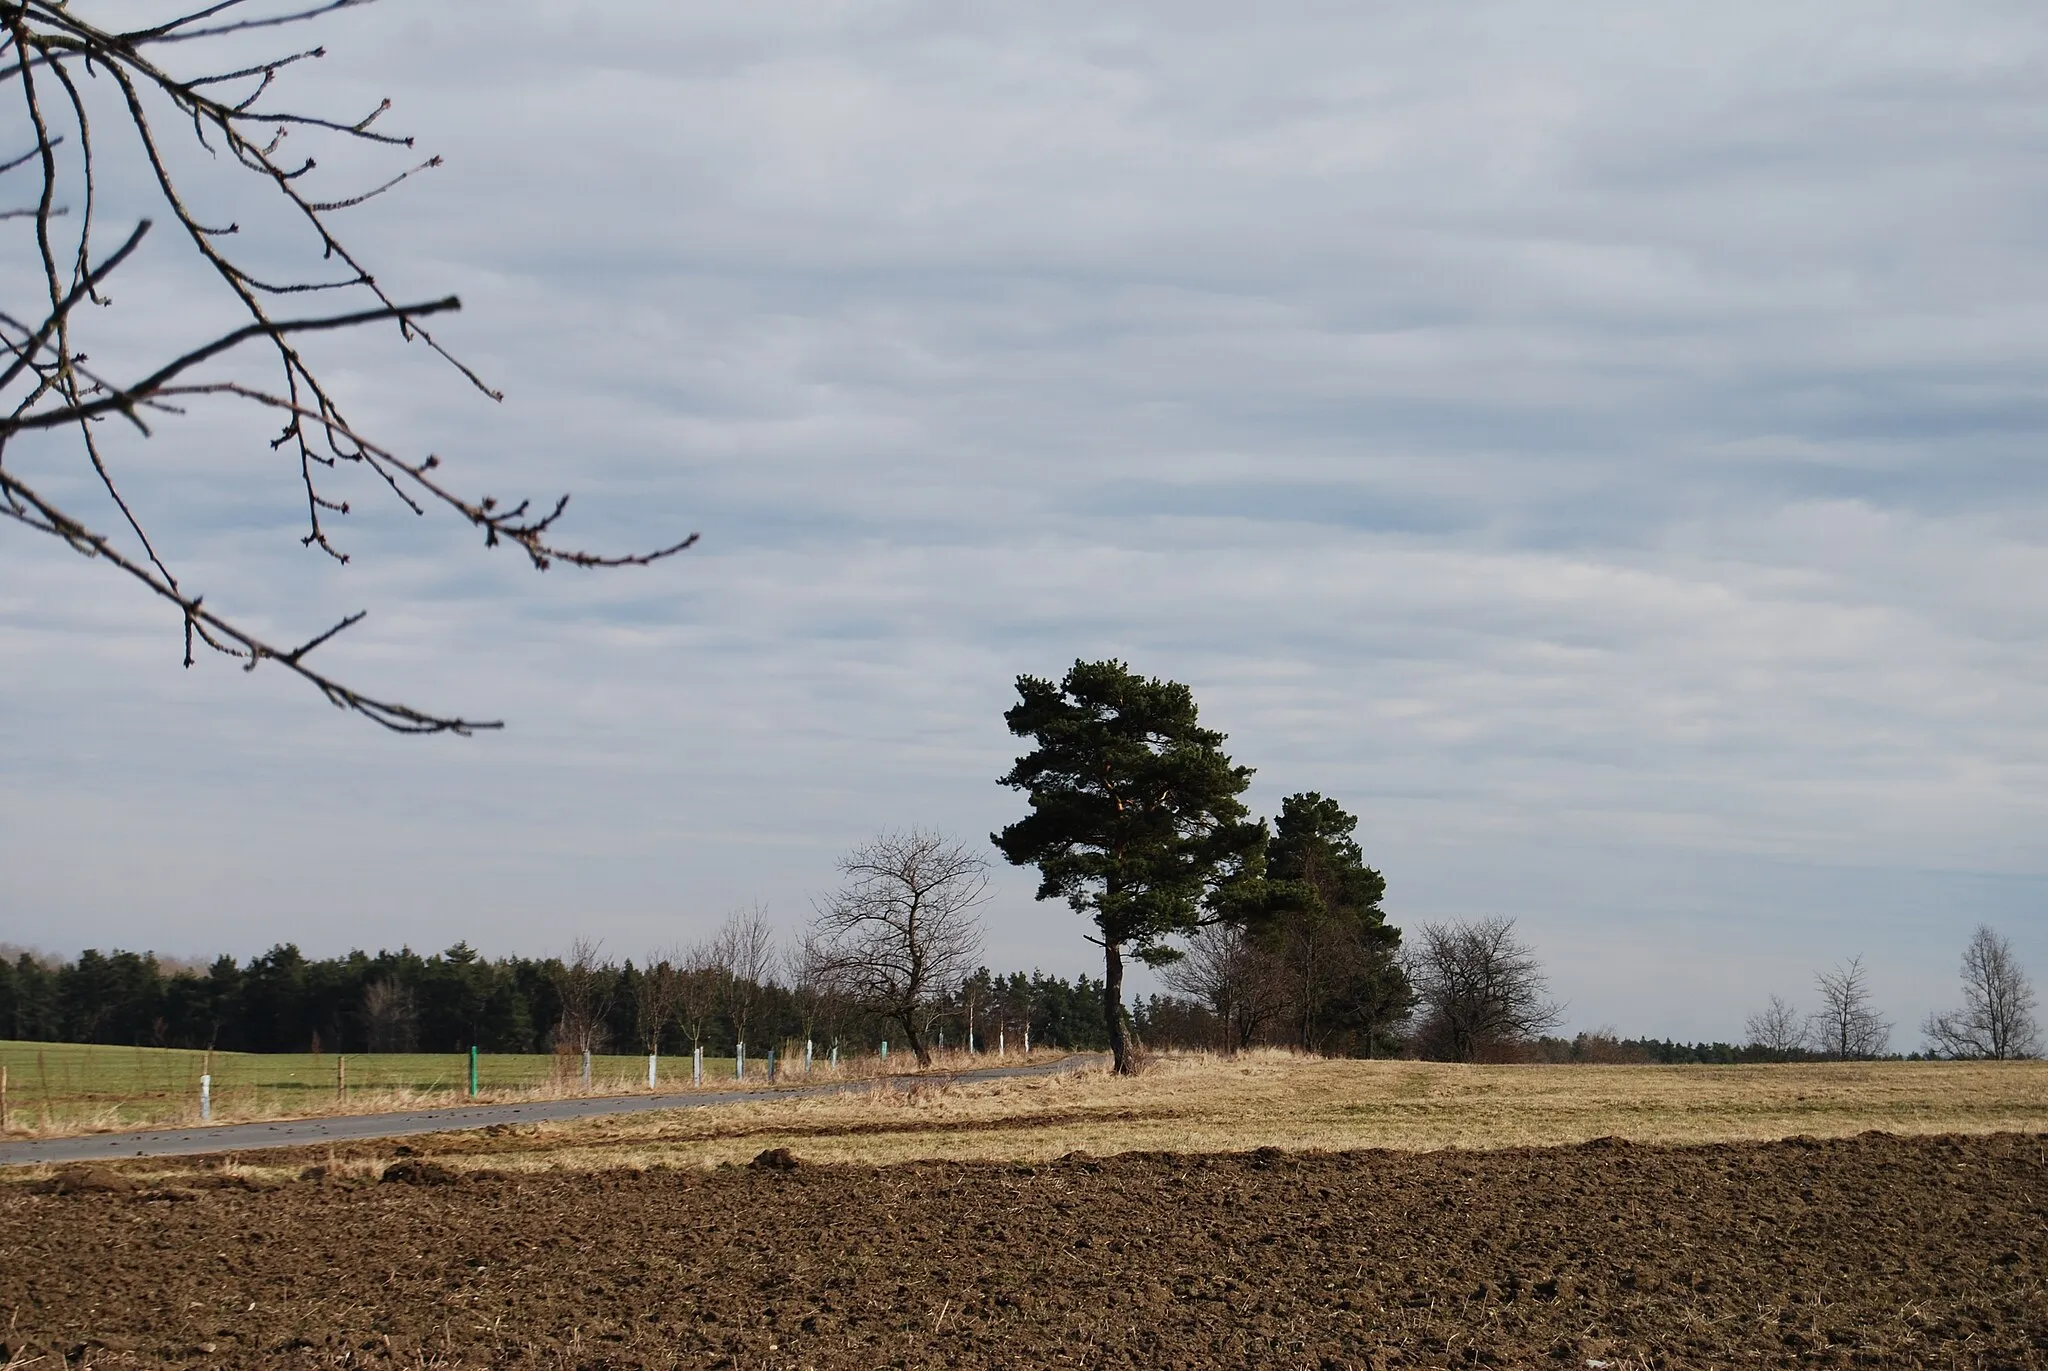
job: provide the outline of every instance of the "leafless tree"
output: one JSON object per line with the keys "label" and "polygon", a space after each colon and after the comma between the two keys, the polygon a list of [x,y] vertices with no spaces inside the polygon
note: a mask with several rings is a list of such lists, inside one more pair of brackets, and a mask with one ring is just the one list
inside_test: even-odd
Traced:
{"label": "leafless tree", "polygon": [[[380,325],[440,356],[477,392],[502,398],[439,344],[422,321],[460,307],[455,297],[401,302],[338,235],[335,219],[440,162],[408,156],[413,140],[381,127],[388,99],[365,115],[328,116],[273,103],[281,79],[326,50],[301,44],[251,62],[247,42],[371,0],[322,0],[282,11],[254,12],[250,0],[219,0],[138,28],[106,27],[94,20],[115,7],[78,0],[14,0],[0,4],[0,81],[18,96],[15,148],[0,150],[0,215],[33,236],[9,288],[34,280],[32,304],[0,308],[0,515],[115,569],[174,608],[182,625],[186,667],[201,644],[253,668],[267,660],[307,681],[335,705],[399,732],[464,732],[500,726],[373,697],[314,666],[311,654],[365,616],[352,613],[295,646],[280,645],[225,614],[178,575],[147,529],[141,502],[122,488],[116,431],[148,438],[156,426],[205,405],[235,404],[268,413],[280,428],[273,442],[307,515],[304,544],[346,563],[332,535],[351,507],[342,473],[352,471],[417,515],[434,506],[470,522],[489,545],[516,544],[535,567],[643,565],[683,550],[695,537],[649,553],[606,558],[550,542],[568,497],[543,505],[459,494],[434,455],[409,456],[370,438],[348,416],[311,355],[319,335]],[[107,282],[134,262],[155,221],[137,219],[108,251],[95,238],[106,181],[138,180],[166,219],[183,261],[241,322],[117,377],[88,356],[130,347]],[[375,185],[324,187],[304,143],[386,147],[406,160]],[[82,474],[106,496],[113,533],[45,492]],[[327,311],[280,310],[318,295],[338,302]],[[304,255],[297,269],[274,266],[294,249]]]}
{"label": "leafless tree", "polygon": [[682,954],[676,1006],[676,1019],[695,1049],[702,1048],[722,1005],[725,974],[714,947],[708,941],[694,944]]}
{"label": "leafless tree", "polygon": [[687,973],[675,953],[659,954],[650,957],[633,982],[633,1006],[636,1033],[644,1050],[651,1056],[659,1052],[661,1039],[671,1021],[675,1018]]}
{"label": "leafless tree", "polygon": [[1227,1040],[1220,1046],[1233,1053],[1254,1044],[1264,1026],[1278,1018],[1287,1005],[1282,970],[1268,950],[1239,924],[1217,923],[1205,927],[1189,938],[1185,957],[1160,969],[1160,976],[1167,985],[1202,1002],[1222,1024]]}
{"label": "leafless tree", "polygon": [[394,979],[388,978],[369,983],[365,988],[361,1014],[371,1052],[411,1052],[416,1044],[417,1008],[413,990]]}
{"label": "leafless tree", "polygon": [[831,1016],[834,1005],[826,957],[816,938],[808,934],[786,949],[783,958],[783,974],[804,1040],[813,1039]]}
{"label": "leafless tree", "polygon": [[926,1035],[934,1014],[973,970],[981,950],[980,928],[971,911],[985,900],[988,886],[987,863],[976,851],[934,832],[885,833],[851,851],[838,863],[845,880],[839,891],[817,909],[812,929],[827,983],[853,1006],[896,1022],[921,1066],[931,1064]]}
{"label": "leafless tree", "polygon": [[1962,1008],[1929,1016],[1923,1031],[1933,1050],[1950,1057],[2002,1060],[2036,1057],[2041,1051],[2035,991],[2007,940],[1988,926],[1979,925],[1966,949],[1962,966],[1964,1003]]}
{"label": "leafless tree", "polygon": [[1514,920],[1493,917],[1470,923],[1423,924],[1419,943],[1410,955],[1409,975],[1424,1013],[1419,1035],[1432,1055],[1462,1062],[1478,1061],[1515,1047],[1559,1023],[1563,1010],[1548,998],[1547,980],[1532,949],[1516,937]]}
{"label": "leafless tree", "polygon": [[746,1043],[748,1027],[770,984],[775,964],[774,935],[763,906],[758,904],[731,914],[711,940],[712,959],[721,972],[721,1005],[733,1028],[737,1045]]}
{"label": "leafless tree", "polygon": [[572,943],[570,955],[555,966],[554,979],[562,1016],[557,1035],[560,1043],[580,1052],[594,1052],[605,1043],[607,1020],[618,980],[613,966],[601,958],[601,942],[580,938]]}
{"label": "leafless tree", "polygon": [[1892,1026],[1875,1011],[1861,957],[1857,955],[1831,971],[1815,973],[1823,1005],[1809,1019],[1809,1039],[1819,1054],[1839,1060],[1865,1060],[1881,1056],[1888,1046]]}
{"label": "leafless tree", "polygon": [[1746,1021],[1747,1042],[1750,1047],[1781,1057],[1791,1056],[1805,1048],[1808,1038],[1806,1027],[1796,1009],[1774,993],[1762,1009],[1750,1015]]}

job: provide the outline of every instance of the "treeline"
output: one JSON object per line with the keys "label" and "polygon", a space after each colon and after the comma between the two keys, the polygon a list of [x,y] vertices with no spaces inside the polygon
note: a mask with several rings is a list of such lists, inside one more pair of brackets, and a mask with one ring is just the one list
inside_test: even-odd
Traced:
{"label": "treeline", "polygon": [[[314,959],[289,942],[243,962],[226,955],[203,967],[160,960],[151,953],[86,951],[66,962],[19,951],[0,961],[0,1037],[22,1040],[266,1052],[358,1052],[381,1051],[534,1053],[587,1043],[597,1051],[685,1053],[699,1044],[711,1055],[730,1055],[742,1035],[758,1049],[808,1037],[849,1050],[871,1050],[890,1036],[888,1025],[776,973],[741,979],[715,967],[649,966],[591,958],[485,958],[465,943],[425,956],[408,949]],[[1102,1050],[1108,1042],[1102,983],[1083,976],[1070,981],[1040,972],[999,975],[983,968],[934,1008],[933,1029],[942,1040],[959,1044],[971,1028],[978,1043],[1041,1046],[1072,1050]],[[663,968],[692,982],[694,1015],[671,1005],[658,1024],[649,1024],[647,987]]]}
{"label": "treeline", "polygon": [[[1820,1055],[1799,1049],[1785,1050],[1720,1042],[1684,1043],[1666,1039],[1622,1038],[1609,1031],[1581,1032],[1570,1038],[1551,1035],[1491,1043],[1481,1059],[1494,1063],[1686,1065],[1729,1065],[1824,1059]],[[1154,995],[1133,1005],[1133,1023],[1147,1046],[1166,1049],[1212,1049],[1231,1040],[1231,1035],[1215,1011],[1196,1001],[1176,995]],[[1421,1058],[1430,1044],[1421,1033],[1393,1034],[1390,1055]],[[1267,1033],[1255,1038],[1255,1045],[1290,1046],[1283,1034]]]}
{"label": "treeline", "polygon": [[1529,1044],[1528,1060],[1561,1064],[1745,1065],[1822,1059],[1819,1055],[1799,1049],[1783,1050],[1756,1045],[1719,1042],[1684,1043],[1667,1039],[1619,1038],[1610,1031],[1582,1032],[1569,1039],[1546,1035]]}

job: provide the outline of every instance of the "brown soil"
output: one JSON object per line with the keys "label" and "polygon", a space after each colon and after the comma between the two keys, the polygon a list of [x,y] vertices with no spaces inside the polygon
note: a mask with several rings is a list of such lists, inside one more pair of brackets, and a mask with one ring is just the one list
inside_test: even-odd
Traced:
{"label": "brown soil", "polygon": [[1778,1365],[2048,1367],[2048,1139],[2032,1136],[1903,1139],[1869,1135],[1841,1141],[1661,1148],[1616,1143],[1492,1153],[1133,1155],[1042,1164],[918,1163],[880,1169],[802,1165],[800,1154],[722,1170],[489,1176],[400,1160],[387,1183],[314,1177],[273,1189],[237,1188],[231,1168],[128,1191],[104,1176],[0,1189],[0,1356],[4,1365],[555,1366],[941,1366],[1332,1367],[1499,1364],[1572,1367]]}

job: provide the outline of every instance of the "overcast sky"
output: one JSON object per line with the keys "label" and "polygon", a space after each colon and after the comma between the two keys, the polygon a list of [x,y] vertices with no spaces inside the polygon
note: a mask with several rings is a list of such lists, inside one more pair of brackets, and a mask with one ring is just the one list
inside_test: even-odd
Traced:
{"label": "overcast sky", "polygon": [[[464,297],[442,336],[508,396],[497,406],[388,336],[325,345],[360,422],[408,453],[439,452],[458,486],[505,496],[575,491],[568,536],[618,550],[701,529],[701,547],[653,570],[538,575],[454,525],[352,486],[345,569],[301,548],[296,477],[233,412],[200,413],[115,453],[163,547],[208,602],[296,640],[337,612],[371,610],[326,665],[409,702],[509,720],[503,735],[399,740],[339,713],[277,670],[180,669],[177,621],[57,544],[0,528],[0,941],[190,954],[412,945],[547,954],[586,934],[621,956],[698,936],[745,903],[795,927],[848,845],[883,827],[933,825],[977,841],[1022,811],[994,781],[1017,751],[1000,722],[1016,679],[1103,655],[1190,685],[1271,814],[1287,792],[1318,789],[1354,810],[1396,924],[1505,913],[1543,953],[1572,1027],[1725,1039],[1773,991],[1810,1007],[1812,971],[1863,954],[1903,1051],[1946,1001],[1969,929],[1988,920],[2048,977],[2048,15],[2036,4],[1579,4],[744,5],[388,0],[321,22],[328,57],[285,88],[301,104],[352,116],[376,102],[447,164],[345,222],[394,294]],[[113,357],[199,341],[204,291],[163,235],[95,326]],[[1078,916],[1031,901],[1031,872],[1001,868],[987,923],[992,964],[1094,969]],[[99,515],[65,445],[10,449],[9,463]],[[401,165],[309,145],[337,192]],[[28,228],[6,223],[8,293],[19,296]],[[111,161],[108,222],[145,208]]]}

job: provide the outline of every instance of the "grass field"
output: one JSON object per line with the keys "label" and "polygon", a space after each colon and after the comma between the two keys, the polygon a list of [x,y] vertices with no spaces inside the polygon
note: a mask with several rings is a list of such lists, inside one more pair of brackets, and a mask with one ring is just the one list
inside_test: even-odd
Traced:
{"label": "grass field", "polygon": [[[7,1069],[6,1117],[0,1130],[18,1136],[53,1136],[84,1131],[192,1123],[198,1119],[201,1075],[212,1076],[212,1118],[219,1122],[342,1112],[376,1112],[467,1098],[468,1057],[455,1054],[357,1054],[346,1057],[346,1095],[340,1090],[341,1071],[335,1054],[243,1054],[132,1047],[0,1041],[0,1067]],[[544,1094],[582,1093],[579,1059],[552,1055],[483,1054],[479,1059],[480,1101]],[[645,1056],[597,1056],[593,1060],[591,1093],[620,1094],[646,1090]],[[691,1060],[686,1056],[661,1059],[659,1081],[666,1090],[683,1087],[690,1081]],[[705,1059],[707,1086],[735,1085],[733,1058]],[[748,1084],[758,1083],[765,1063],[750,1059]]]}

